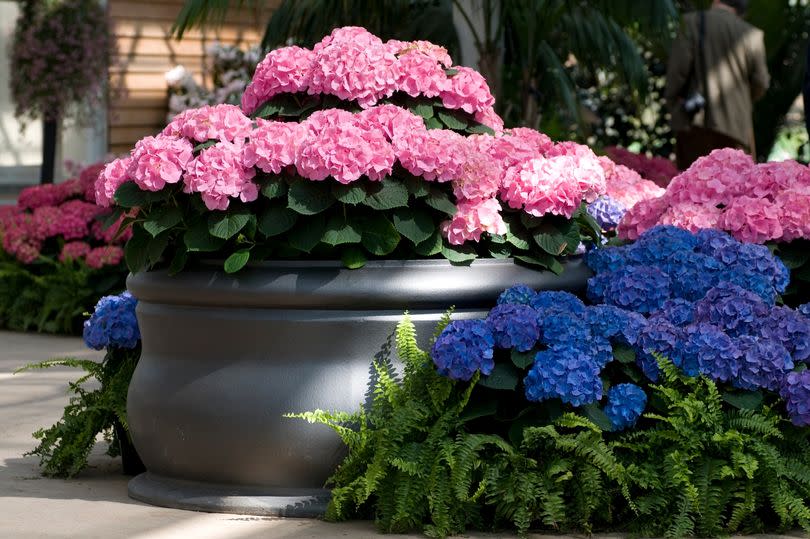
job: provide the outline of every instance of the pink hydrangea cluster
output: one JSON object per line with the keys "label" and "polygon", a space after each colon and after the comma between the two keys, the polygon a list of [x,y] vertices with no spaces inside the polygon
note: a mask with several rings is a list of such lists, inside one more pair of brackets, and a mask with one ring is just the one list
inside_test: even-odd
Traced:
{"label": "pink hydrangea cluster", "polygon": [[122,248],[118,246],[109,245],[95,248],[89,251],[86,255],[85,261],[88,267],[95,269],[100,269],[106,266],[116,266],[123,260],[124,252]]}
{"label": "pink hydrangea cluster", "polygon": [[137,142],[132,152],[127,174],[141,189],[151,191],[159,191],[167,184],[173,184],[179,182],[183,172],[191,160],[193,148],[192,144],[186,139],[169,136],[159,136],[157,137],[146,137]]}
{"label": "pink hydrangea cluster", "polygon": [[168,137],[184,137],[192,141],[203,142],[210,140],[223,140],[233,141],[237,138],[246,138],[252,130],[252,121],[244,115],[239,107],[227,104],[222,104],[213,106],[204,106],[197,109],[189,109],[178,115],[170,122],[161,134]]}
{"label": "pink hydrangea cluster", "polygon": [[72,241],[64,244],[60,253],[59,258],[59,262],[67,262],[73,260],[81,260],[91,251],[91,247],[87,242],[81,241]]}
{"label": "pink hydrangea cluster", "polygon": [[257,126],[250,135],[250,139],[244,147],[242,157],[244,165],[251,167],[255,166],[266,173],[278,174],[286,167],[295,163],[297,149],[305,135],[305,133],[299,124],[292,122],[277,122],[258,119]]}
{"label": "pink hydrangea cluster", "polygon": [[405,133],[401,136],[394,139],[393,144],[396,156],[402,166],[412,174],[430,181],[447,182],[459,177],[467,151],[467,139],[453,131],[441,129],[428,130],[424,128]]}
{"label": "pink hydrangea cluster", "polygon": [[660,187],[651,181],[643,179],[637,172],[625,166],[617,164],[607,157],[600,156],[599,161],[605,174],[606,190],[607,196],[619,202],[626,208],[631,208],[640,201],[663,196],[665,189]]}
{"label": "pink hydrangea cluster", "polygon": [[623,148],[615,146],[605,148],[606,154],[615,162],[638,172],[643,178],[653,182],[657,185],[665,188],[673,178],[680,172],[675,164],[669,159],[657,156],[650,157],[644,154],[635,153]]}
{"label": "pink hydrangea cluster", "polygon": [[442,232],[451,245],[460,245],[469,240],[479,241],[484,232],[502,235],[507,231],[506,225],[501,215],[501,203],[495,198],[490,198],[470,201],[466,200],[458,202],[457,211],[451,220],[444,222],[441,226]]}
{"label": "pink hydrangea cluster", "polygon": [[788,161],[757,164],[743,151],[731,149],[721,149],[699,159],[688,169],[674,178],[660,199],[639,203],[627,213],[619,227],[620,238],[635,239],[644,231],[658,224],[670,224],[693,231],[703,228],[716,228],[727,231],[740,241],[755,243],[770,241],[787,242],[799,238],[810,238],[810,168],[793,161]]}
{"label": "pink hydrangea cluster", "polygon": [[345,27],[336,29],[310,50],[298,47],[287,47],[270,52],[258,66],[251,82],[247,87],[242,98],[242,110],[247,114],[253,113],[267,100],[281,93],[307,93],[311,95],[332,95],[344,100],[355,101],[363,108],[367,108],[396,93],[402,93],[414,97],[439,98],[445,108],[462,110],[473,115],[476,120],[498,131],[503,130],[503,121],[493,110],[494,98],[484,78],[475,70],[465,67],[451,67],[452,61],[445,49],[425,41],[406,42],[397,40],[385,42],[363,28],[355,27]]}

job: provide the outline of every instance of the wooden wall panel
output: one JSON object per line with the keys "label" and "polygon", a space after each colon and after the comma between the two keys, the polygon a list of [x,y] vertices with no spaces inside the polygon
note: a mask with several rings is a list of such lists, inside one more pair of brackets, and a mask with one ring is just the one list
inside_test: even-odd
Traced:
{"label": "wooden wall panel", "polygon": [[171,37],[171,27],[183,4],[183,0],[108,0],[113,34],[116,38],[118,52],[110,71],[110,85],[112,93],[108,118],[108,139],[109,151],[116,154],[128,153],[138,139],[158,132],[164,127],[168,101],[167,90],[164,73],[180,63],[193,73],[199,82],[204,83],[204,67],[207,63],[206,50],[209,45],[217,42],[245,47],[259,43],[266,23],[272,10],[280,0],[268,0],[261,9],[233,7],[222,25],[217,28],[195,29],[189,30],[180,42]]}

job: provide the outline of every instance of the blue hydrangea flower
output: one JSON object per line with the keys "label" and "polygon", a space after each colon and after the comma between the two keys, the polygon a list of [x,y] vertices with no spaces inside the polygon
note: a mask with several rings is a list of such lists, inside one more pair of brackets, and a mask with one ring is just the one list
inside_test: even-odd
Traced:
{"label": "blue hydrangea flower", "polygon": [[810,426],[810,370],[805,370],[801,372],[789,372],[782,383],[780,394],[785,401],[788,414],[794,425],[801,426]]}
{"label": "blue hydrangea flower", "polygon": [[719,278],[724,268],[723,264],[711,256],[692,252],[682,251],[672,255],[664,265],[664,269],[671,279],[673,296],[680,298],[695,301],[704,297],[707,292],[719,282]]}
{"label": "blue hydrangea flower", "polygon": [[671,281],[668,275],[656,267],[646,266],[629,266],[615,272],[597,276],[597,278],[609,279],[602,298],[604,303],[644,314],[653,312],[660,309],[664,302],[670,298],[671,294],[670,289]]}
{"label": "blue hydrangea flower", "polygon": [[628,209],[619,201],[607,196],[601,196],[587,206],[587,211],[596,221],[603,230],[608,231],[616,228]]}
{"label": "blue hydrangea flower", "polygon": [[662,265],[673,255],[680,252],[693,252],[698,243],[697,239],[692,233],[679,228],[667,225],[660,225],[647,230],[641,235],[636,242],[627,247],[627,255],[633,264],[648,266],[655,266]]}
{"label": "blue hydrangea flower", "polygon": [[734,272],[750,275],[758,275],[766,280],[776,293],[783,293],[789,283],[789,271],[779,258],[773,255],[765,245],[735,242],[734,244],[726,245],[719,249],[713,256],[731,268]]}
{"label": "blue hydrangea flower", "polygon": [[647,401],[647,397],[642,388],[634,384],[626,383],[613,386],[609,389],[607,396],[608,401],[604,409],[604,412],[610,420],[615,431],[623,430],[634,425],[645,409]]}
{"label": "blue hydrangea flower", "polygon": [[735,284],[759,296],[767,305],[772,306],[776,303],[777,292],[771,278],[759,274],[735,265],[729,267],[724,273],[721,279]]}
{"label": "blue hydrangea flower", "polygon": [[691,324],[694,320],[694,303],[681,298],[674,298],[666,301],[659,310],[655,312],[650,316],[650,320],[661,319],[665,320],[676,326],[682,327]]}
{"label": "blue hydrangea flower", "polygon": [[733,385],[741,389],[752,390],[761,388],[776,391],[780,390],[781,383],[786,373],[792,370],[794,366],[789,353],[781,343],[765,339],[760,339],[746,335],[739,338],[738,343],[741,350],[741,356],[738,375],[733,381]]}
{"label": "blue hydrangea flower", "polygon": [[620,340],[619,341],[632,346],[636,346],[638,344],[641,335],[646,328],[649,322],[644,316],[637,313],[628,311],[627,325],[623,328]]}
{"label": "blue hydrangea flower", "polygon": [[91,317],[83,323],[83,339],[87,346],[96,350],[112,347],[129,349],[136,348],[141,338],[135,311],[137,300],[128,291],[116,296],[104,296],[98,302]]}
{"label": "blue hydrangea flower", "polygon": [[536,310],[526,305],[503,304],[497,306],[491,310],[487,317],[486,322],[490,329],[494,338],[495,346],[506,349],[514,348],[522,353],[531,350],[537,342],[540,336],[540,328],[538,324],[538,314]]}
{"label": "blue hydrangea flower", "polygon": [[653,381],[657,381],[659,372],[658,364],[652,353],[656,353],[671,360],[676,365],[680,363],[679,355],[682,350],[684,334],[683,330],[664,320],[650,321],[639,336],[637,346],[637,362],[646,376]]}
{"label": "blue hydrangea flower", "polygon": [[482,320],[457,320],[451,322],[441,333],[434,344],[430,354],[439,373],[452,379],[466,381],[470,380],[475,372],[480,370],[482,374],[487,375],[491,373],[494,366],[493,352],[494,340],[492,333],[488,325]]}
{"label": "blue hydrangea flower", "polygon": [[577,407],[597,401],[602,397],[603,386],[598,365],[583,355],[582,351],[572,346],[555,346],[536,354],[534,363],[524,380],[526,399],[535,402],[556,398]]}
{"label": "blue hydrangea flower", "polygon": [[695,321],[711,323],[722,328],[732,337],[751,334],[757,329],[760,320],[768,315],[770,309],[759,296],[734,284],[726,282],[721,282],[707,293],[703,299],[695,303]]}
{"label": "blue hydrangea flower", "polygon": [[625,253],[625,248],[621,247],[605,247],[603,248],[597,248],[589,251],[586,256],[586,263],[596,274],[600,274],[618,270],[629,264],[628,260]]}
{"label": "blue hydrangea flower", "polygon": [[562,311],[557,311],[549,314],[540,313],[538,318],[541,330],[542,342],[548,345],[563,345],[582,346],[591,340],[593,336],[584,314]]}
{"label": "blue hydrangea flower", "polygon": [[624,329],[629,325],[630,312],[612,305],[597,305],[588,307],[586,317],[593,335],[606,339],[612,339],[621,337]]}
{"label": "blue hydrangea flower", "polygon": [[779,342],[788,350],[794,360],[804,362],[810,359],[810,320],[799,313],[787,307],[773,307],[767,317],[760,321],[760,336]]}
{"label": "blue hydrangea flower", "polygon": [[539,312],[541,316],[548,313],[560,312],[579,313],[584,313],[586,309],[585,305],[578,297],[571,293],[563,291],[539,291],[531,302],[531,306]]}
{"label": "blue hydrangea flower", "polygon": [[731,246],[739,245],[739,242],[727,233],[716,229],[702,229],[694,233],[698,243],[694,250],[696,252],[715,257],[722,262],[727,264],[732,262],[727,261],[717,257],[717,253],[722,253],[724,248]]}
{"label": "blue hydrangea flower", "polygon": [[[699,323],[688,326],[684,329],[685,339],[682,356],[692,358],[696,361],[699,372],[716,381],[728,382],[737,377],[739,373],[739,364],[741,353],[740,349],[730,337],[719,327],[705,323]],[[692,360],[683,362],[692,365]],[[695,375],[696,373],[687,372],[688,375]]]}
{"label": "blue hydrangea flower", "polygon": [[537,293],[534,290],[527,286],[522,284],[517,284],[503,291],[498,298],[497,303],[498,305],[507,304],[515,304],[530,305]]}
{"label": "blue hydrangea flower", "polygon": [[806,317],[810,317],[810,303],[805,303],[805,304],[798,306],[796,310],[800,313]]}

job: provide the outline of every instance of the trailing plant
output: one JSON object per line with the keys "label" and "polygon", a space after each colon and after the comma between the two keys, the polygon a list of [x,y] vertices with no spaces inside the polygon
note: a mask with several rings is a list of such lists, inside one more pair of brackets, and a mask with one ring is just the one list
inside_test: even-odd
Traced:
{"label": "trailing plant", "polygon": [[[84,326],[85,343],[92,349],[107,349],[101,362],[86,359],[66,358],[50,360],[25,366],[15,372],[61,366],[84,369],[85,373],[74,382],[69,382],[68,389],[71,396],[60,420],[50,427],[37,430],[33,435],[40,443],[27,454],[39,456],[43,475],[62,477],[73,477],[86,467],[89,454],[95,445],[97,436],[102,433],[108,444],[107,454],[112,457],[118,456],[123,445],[130,445],[126,415],[126,403],[128,387],[140,355],[140,336],[134,311],[137,302],[127,292],[119,296],[106,296],[100,300],[94,313]],[[98,388],[87,387],[92,383],[98,383]]]}

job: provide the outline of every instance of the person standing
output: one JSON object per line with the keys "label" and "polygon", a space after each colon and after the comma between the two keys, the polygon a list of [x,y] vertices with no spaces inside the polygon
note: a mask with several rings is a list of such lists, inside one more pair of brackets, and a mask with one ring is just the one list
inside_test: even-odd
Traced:
{"label": "person standing", "polygon": [[710,10],[690,13],[684,16],[681,30],[673,44],[667,69],[665,97],[671,116],[671,124],[676,136],[676,148],[677,164],[682,171],[699,157],[717,148],[734,147],[755,155],[753,120],[753,102],[763,96],[769,87],[770,79],[767,67],[763,32],[741,19],[747,7],[747,0],[714,0]]}

